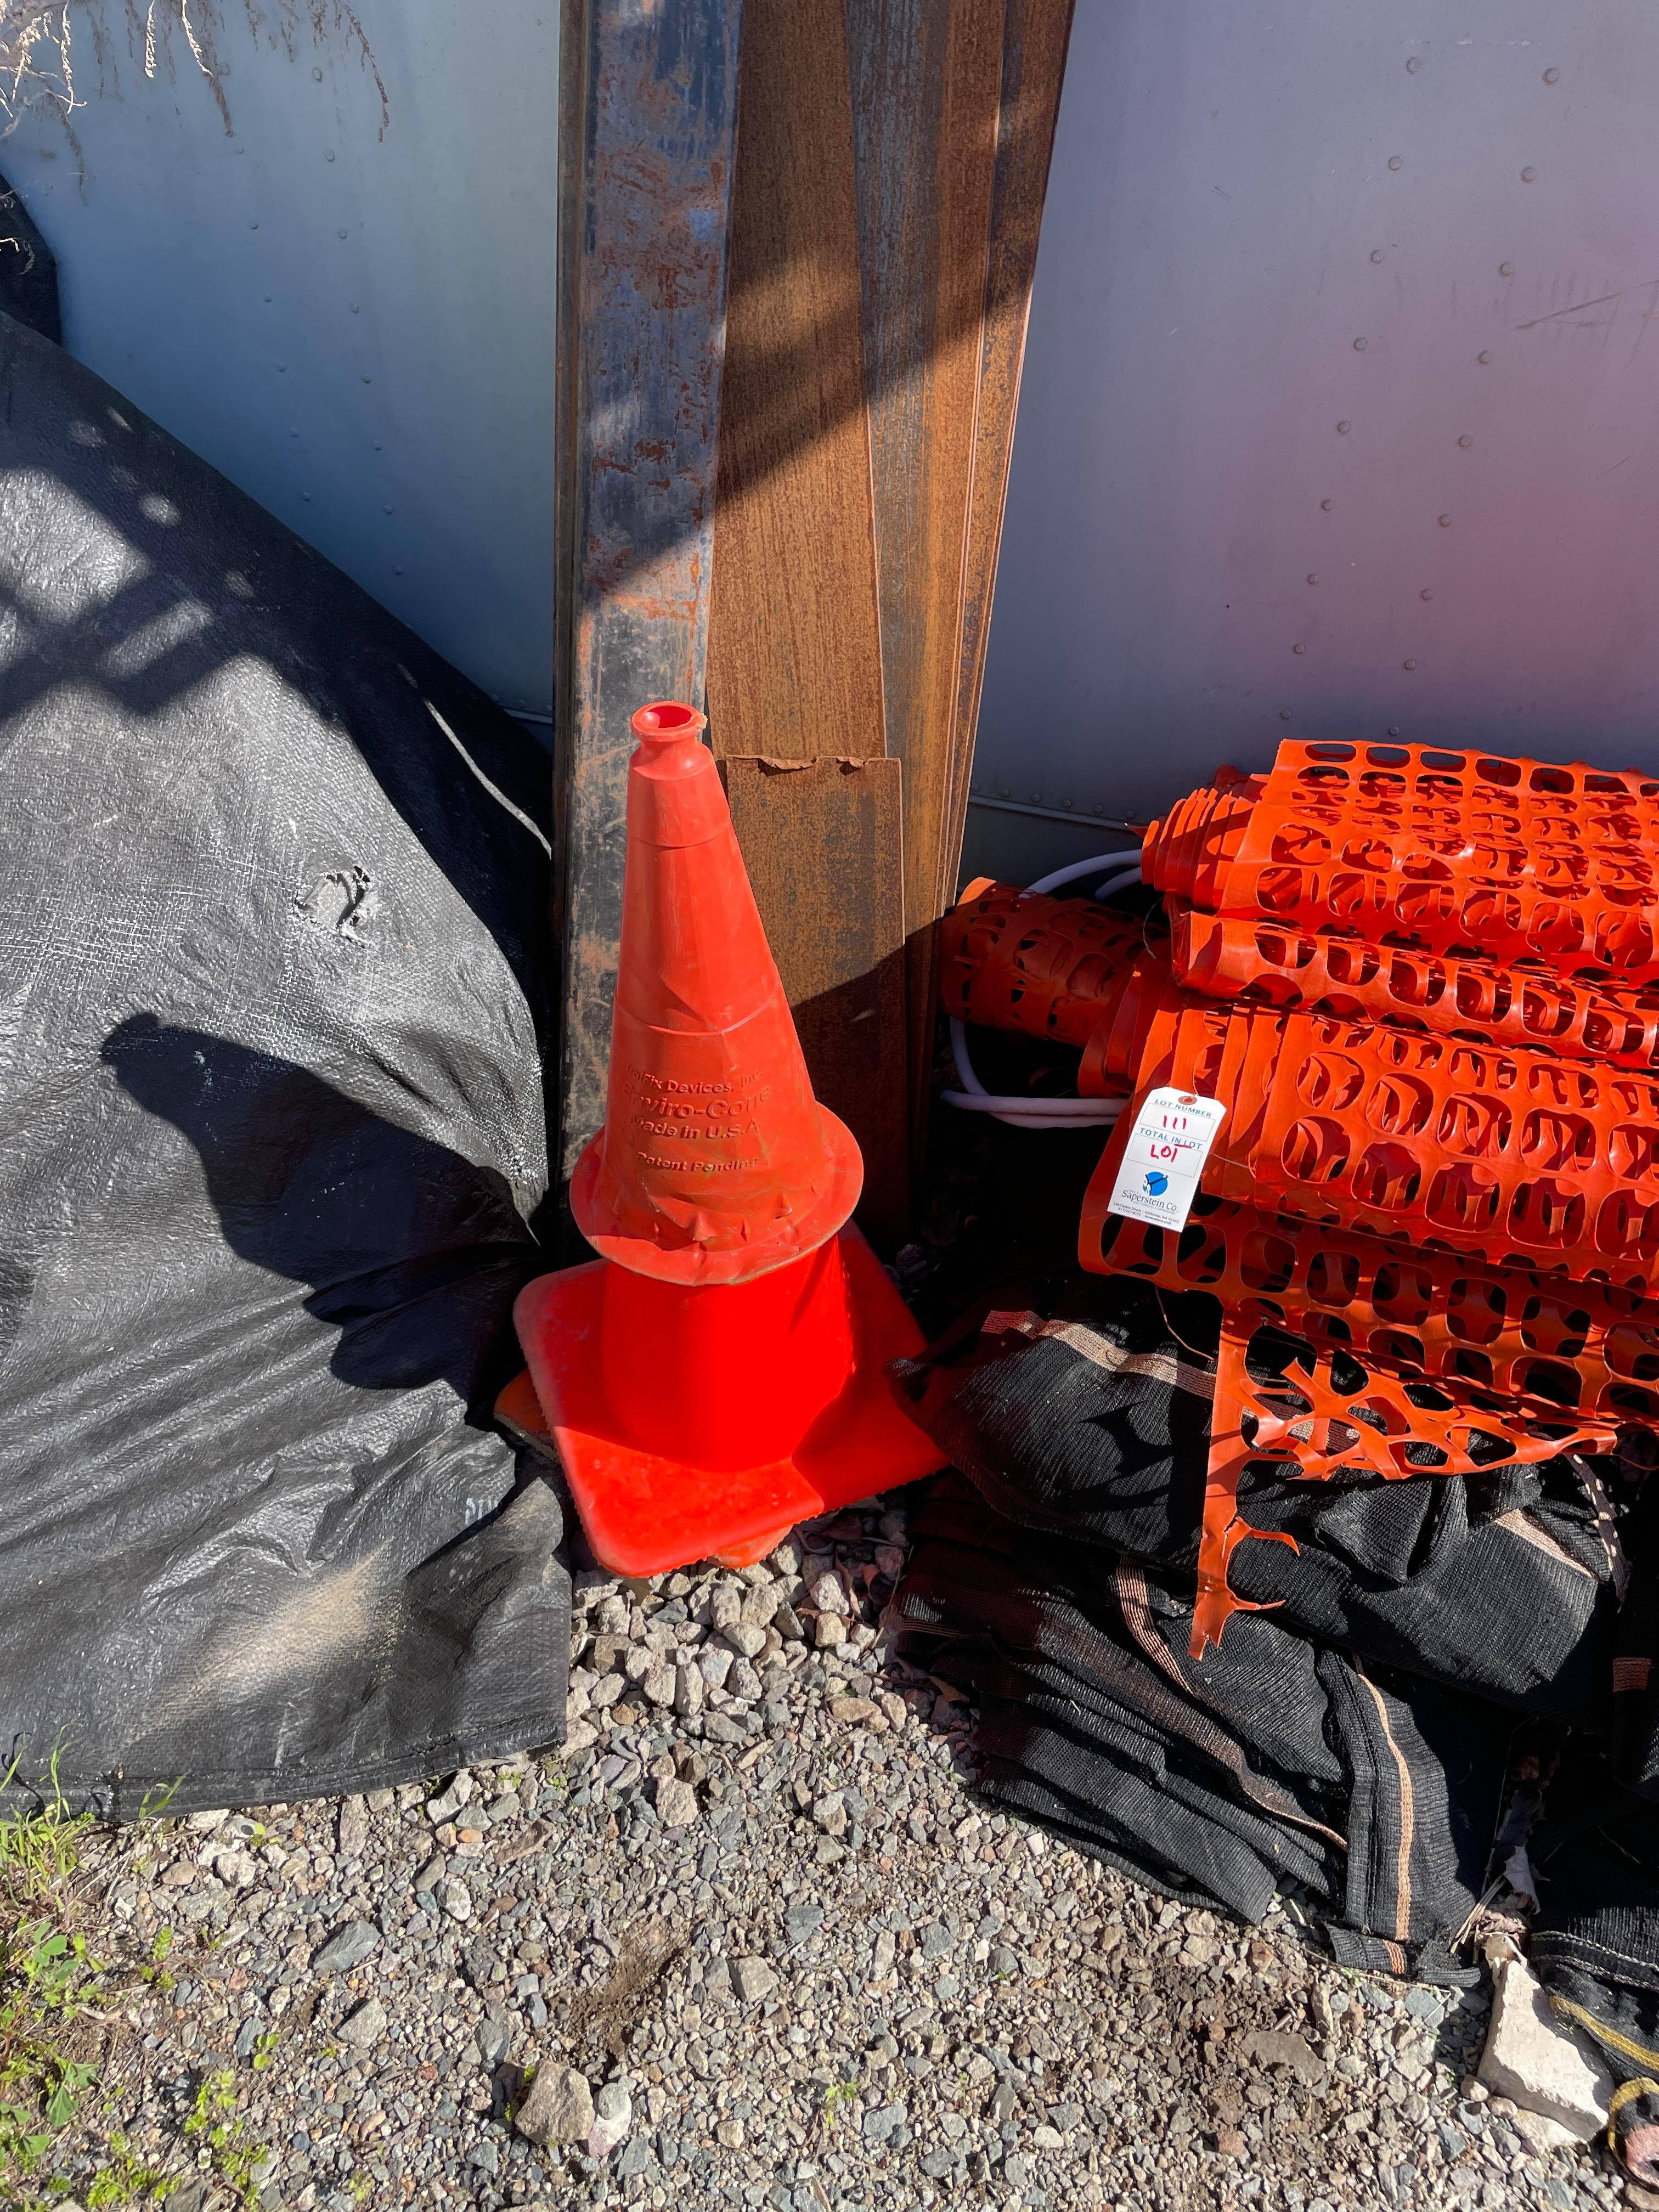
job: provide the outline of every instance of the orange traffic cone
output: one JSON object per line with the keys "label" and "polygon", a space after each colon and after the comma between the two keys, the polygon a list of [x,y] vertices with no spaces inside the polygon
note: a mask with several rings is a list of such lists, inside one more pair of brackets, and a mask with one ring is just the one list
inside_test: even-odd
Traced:
{"label": "orange traffic cone", "polygon": [[514,1320],[539,1401],[592,1549],[602,1565],[629,1576],[659,1572],[713,1555],[734,1566],[759,1559],[799,1521],[934,1470],[942,1456],[890,1398],[884,1363],[921,1349],[921,1332],[849,1218],[861,1188],[862,1162],[851,1133],[816,1100],[750,886],[713,757],[698,739],[705,719],[689,707],[661,702],[635,714],[628,794],[628,851],[605,1126],[583,1152],[571,1185],[571,1210],[600,1261],[536,1279],[519,1297]]}

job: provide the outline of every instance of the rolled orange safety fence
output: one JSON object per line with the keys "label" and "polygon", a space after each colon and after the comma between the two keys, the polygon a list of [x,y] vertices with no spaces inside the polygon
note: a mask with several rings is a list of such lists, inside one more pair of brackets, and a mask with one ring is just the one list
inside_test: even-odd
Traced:
{"label": "rolled orange safety fence", "polygon": [[1223,777],[1148,830],[1142,861],[1146,880],[1213,914],[1269,919],[1304,930],[1328,930],[1458,957],[1538,963],[1563,975],[1593,970],[1633,983],[1659,978],[1659,894],[1654,855],[1659,849],[1659,781],[1642,775],[1413,746],[1283,743],[1271,773],[1254,787]]}

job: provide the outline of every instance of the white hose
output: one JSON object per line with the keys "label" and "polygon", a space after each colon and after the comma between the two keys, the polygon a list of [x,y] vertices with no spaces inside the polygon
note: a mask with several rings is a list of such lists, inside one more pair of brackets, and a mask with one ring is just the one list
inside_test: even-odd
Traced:
{"label": "white hose", "polygon": [[[961,1110],[988,1113],[1008,1126],[1028,1128],[1109,1127],[1115,1123],[1127,1101],[1121,1098],[1053,1098],[987,1093],[971,1064],[964,1023],[958,1018],[950,1018],[952,1056],[963,1088],[942,1091],[941,1101]],[[1140,854],[1101,854],[1054,872],[1026,888],[1030,895],[1047,895],[1064,885],[1106,871],[1092,894],[1097,901],[1141,880]]]}
{"label": "white hose", "polygon": [[1054,871],[1026,887],[1027,896],[1047,895],[1063,886],[1097,872],[1139,876],[1142,854],[1137,850],[1098,855]]}

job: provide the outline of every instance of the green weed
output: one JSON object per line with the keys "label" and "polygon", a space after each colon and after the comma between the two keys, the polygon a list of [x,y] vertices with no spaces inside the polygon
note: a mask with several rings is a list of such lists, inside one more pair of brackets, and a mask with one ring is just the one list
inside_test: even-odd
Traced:
{"label": "green weed", "polygon": [[834,2083],[825,2091],[822,2110],[825,2124],[833,2130],[860,2094],[860,2083],[849,2076]]}
{"label": "green weed", "polygon": [[177,2177],[167,2177],[157,2169],[143,2165],[134,2158],[125,2138],[118,2134],[110,2136],[100,2171],[80,2191],[80,2200],[89,2212],[111,2212],[149,2200],[153,2202],[176,2185]]}
{"label": "green weed", "polygon": [[183,2137],[209,2149],[214,2172],[251,2208],[257,2208],[261,2190],[254,2172],[269,2160],[269,2150],[247,2140],[239,2108],[235,2075],[229,2069],[209,2074],[199,2086],[191,2112],[183,2124]]}
{"label": "green weed", "polygon": [[[78,2022],[101,2018],[96,2002],[105,1992],[110,1966],[93,1954],[80,1928],[76,1883],[90,1815],[71,1814],[59,1790],[54,1757],[37,1814],[0,1814],[0,2183],[35,2170],[58,2134],[70,2123],[97,2070],[82,2055],[87,2039],[76,2033]],[[0,1776],[0,1792],[15,1784],[17,1760]]]}

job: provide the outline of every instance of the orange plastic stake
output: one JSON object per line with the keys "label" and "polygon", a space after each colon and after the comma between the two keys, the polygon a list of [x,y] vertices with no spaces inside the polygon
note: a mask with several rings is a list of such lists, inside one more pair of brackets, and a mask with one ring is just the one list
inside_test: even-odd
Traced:
{"label": "orange plastic stake", "polygon": [[942,1456],[890,1397],[883,1364],[921,1348],[921,1332],[849,1218],[861,1187],[862,1163],[851,1133],[816,1101],[738,849],[701,714],[675,702],[656,702],[634,715],[623,923],[605,1127],[584,1152],[570,1188],[572,1213],[601,1260],[535,1280],[520,1296],[514,1318],[533,1382],[596,1558],[625,1575],[652,1574],[713,1555],[736,1565],[758,1559],[799,1520],[933,1471]]}

